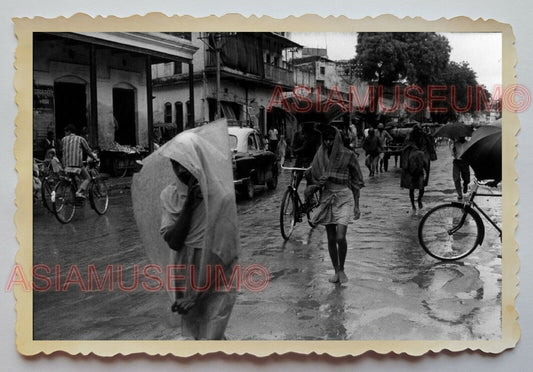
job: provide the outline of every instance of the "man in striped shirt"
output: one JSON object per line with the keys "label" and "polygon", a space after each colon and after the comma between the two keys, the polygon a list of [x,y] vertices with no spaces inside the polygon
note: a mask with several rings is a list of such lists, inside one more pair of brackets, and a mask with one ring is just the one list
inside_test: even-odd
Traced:
{"label": "man in striped shirt", "polygon": [[85,153],[93,159],[98,160],[97,156],[93,152],[84,138],[75,134],[75,125],[69,124],[65,129],[65,136],[61,141],[63,161],[63,165],[66,170],[77,174],[82,178],[82,182],[79,187],[76,193],[76,197],[85,198],[85,190],[89,182],[90,177],[86,169],[83,165],[83,154]]}

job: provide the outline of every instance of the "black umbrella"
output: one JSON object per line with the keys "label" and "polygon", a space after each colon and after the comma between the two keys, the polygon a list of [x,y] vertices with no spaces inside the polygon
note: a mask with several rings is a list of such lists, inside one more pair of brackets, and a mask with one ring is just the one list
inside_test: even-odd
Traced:
{"label": "black umbrella", "polygon": [[473,134],[471,139],[466,146],[460,158],[466,160],[474,171],[477,178],[481,180],[492,179],[498,182],[502,180],[502,131],[500,126],[483,126],[476,130]]}
{"label": "black umbrella", "polygon": [[467,125],[460,123],[451,123],[443,126],[436,130],[433,135],[435,138],[442,137],[452,138],[467,137],[471,137],[473,130],[472,126]]}

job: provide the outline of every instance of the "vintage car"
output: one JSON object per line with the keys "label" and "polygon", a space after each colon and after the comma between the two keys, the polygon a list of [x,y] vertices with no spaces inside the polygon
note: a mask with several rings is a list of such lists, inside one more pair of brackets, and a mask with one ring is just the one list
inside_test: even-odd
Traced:
{"label": "vintage car", "polygon": [[265,185],[270,189],[276,189],[278,180],[278,164],[277,155],[267,150],[263,139],[259,132],[253,128],[243,127],[233,127],[229,126],[228,130],[230,142],[230,147],[233,153],[233,162],[234,182],[236,190],[246,198],[252,198],[254,194],[256,185]]}

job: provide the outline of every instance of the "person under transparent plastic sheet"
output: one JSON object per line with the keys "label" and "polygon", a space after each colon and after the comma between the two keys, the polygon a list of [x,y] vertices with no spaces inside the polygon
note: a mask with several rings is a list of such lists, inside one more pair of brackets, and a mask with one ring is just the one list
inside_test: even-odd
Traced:
{"label": "person under transparent plastic sheet", "polygon": [[[182,132],[142,161],[142,168],[132,181],[132,198],[135,216],[143,244],[150,259],[162,267],[176,266],[184,268],[172,273],[165,272],[166,279],[171,285],[167,289],[171,302],[170,309],[180,315],[183,338],[218,340],[225,339],[225,331],[236,298],[235,285],[231,275],[237,264],[240,246],[230,150],[226,121],[222,119],[202,126]],[[214,274],[226,276],[227,282],[217,286]]]}
{"label": "person under transparent plastic sheet", "polygon": [[[191,263],[196,275],[193,279],[198,287],[202,287],[206,284],[200,276],[201,259],[207,219],[203,197],[198,182],[187,169],[176,161],[171,160],[173,170],[178,180],[175,184],[167,186],[161,194],[161,199],[163,210],[161,226],[161,233],[170,248],[183,255],[182,260]],[[184,337],[190,337],[196,339],[221,339],[225,337],[220,332],[220,328],[225,329],[226,324],[218,327],[211,327],[210,319],[214,313],[220,316],[219,307],[228,308],[230,313],[235,300],[234,296],[221,295],[216,293],[196,293],[192,295],[182,295],[181,292],[172,307],[172,310],[182,315],[182,333]],[[216,274],[216,265],[221,266],[221,262],[212,257],[215,261],[211,267],[211,273],[207,274],[209,278],[214,278]],[[228,315],[225,324],[230,319]]]}

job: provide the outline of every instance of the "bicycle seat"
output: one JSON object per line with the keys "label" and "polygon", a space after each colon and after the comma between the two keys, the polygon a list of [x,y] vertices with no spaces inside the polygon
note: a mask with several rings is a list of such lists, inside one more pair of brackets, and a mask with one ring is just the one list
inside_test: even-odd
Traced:
{"label": "bicycle seat", "polygon": [[67,166],[64,170],[66,174],[70,174],[79,175],[81,173],[81,169],[80,167],[76,167]]}

